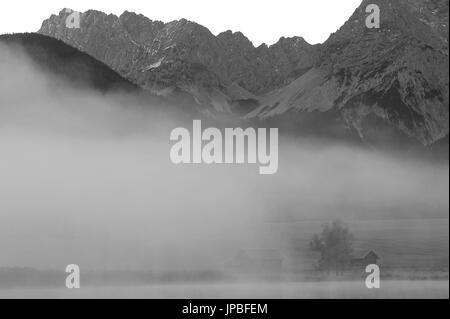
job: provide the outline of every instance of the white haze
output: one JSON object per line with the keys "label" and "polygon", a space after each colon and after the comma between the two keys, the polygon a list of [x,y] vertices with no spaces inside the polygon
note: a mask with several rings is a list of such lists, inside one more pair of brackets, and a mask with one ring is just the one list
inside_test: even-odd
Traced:
{"label": "white haze", "polygon": [[256,165],[242,166],[175,166],[169,159],[169,132],[179,124],[178,120],[167,117],[152,105],[142,108],[131,95],[116,93],[104,95],[88,90],[82,91],[63,85],[41,72],[22,56],[0,47],[0,266],[25,266],[59,269],[70,263],[77,263],[84,269],[218,269],[241,248],[277,248],[279,243],[267,231],[267,223],[315,219],[328,220],[337,218],[347,221],[362,219],[384,219],[448,217],[448,166],[392,157],[342,146],[317,147],[313,141],[280,140],[279,169],[275,176],[259,176]]}

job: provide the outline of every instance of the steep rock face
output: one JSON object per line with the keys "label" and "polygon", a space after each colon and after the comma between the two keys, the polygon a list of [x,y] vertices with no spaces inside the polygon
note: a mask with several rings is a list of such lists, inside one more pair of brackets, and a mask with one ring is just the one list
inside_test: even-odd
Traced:
{"label": "steep rock face", "polygon": [[251,92],[257,94],[264,94],[281,87],[289,83],[314,65],[316,53],[318,46],[311,46],[302,37],[282,38],[276,43],[269,47],[263,44],[255,49],[251,42],[240,32],[232,33],[231,30],[217,35],[223,46],[224,52],[224,57],[227,72],[226,77]]}
{"label": "steep rock face", "polygon": [[226,87],[235,84],[254,94],[265,93],[285,85],[314,64],[315,48],[301,38],[280,39],[278,43],[270,47],[263,45],[257,48],[241,33],[223,32],[216,37],[207,28],[184,19],[167,23],[151,20],[141,15],[125,12],[119,17],[96,11],[88,11],[81,14],[81,24],[79,29],[66,28],[66,20],[70,13],[63,9],[57,16],[53,15],[43,23],[39,33],[55,37],[88,53],[109,65],[115,70],[146,89],[162,90],[177,87],[186,88],[195,87],[219,89],[224,93]]}
{"label": "steep rock face", "polygon": [[[428,145],[448,136],[449,125],[448,62],[448,0],[365,0],[345,24],[322,45],[311,46],[300,37],[284,38],[270,47],[263,44],[257,48],[241,33],[228,31],[215,36],[208,29],[184,19],[167,23],[153,21],[141,15],[125,12],[119,17],[89,10],[81,15],[81,29],[69,29],[64,25],[68,13],[64,10],[57,16],[52,16],[44,22],[39,32],[55,37],[99,59],[128,79],[146,89],[163,95],[178,90],[186,92],[209,113],[209,107],[222,112],[234,112],[265,121],[280,119],[277,125],[283,126],[283,119],[297,120],[298,126],[306,124],[302,118],[327,119],[318,121],[325,126],[329,119],[334,128],[338,122],[344,130],[353,130],[363,140],[370,143],[371,136],[387,128]],[[377,29],[366,28],[366,6],[373,3],[381,8],[381,27]]]}
{"label": "steep rock face", "polygon": [[[376,1],[364,1],[345,25],[329,38],[320,49],[320,56],[314,68],[286,87],[272,93],[262,99],[261,106],[248,116],[264,119],[278,116],[294,109],[299,117],[306,112],[328,112],[337,108],[345,123],[358,132],[362,139],[366,139],[366,132],[371,131],[372,122],[382,121],[396,128],[402,133],[419,140],[422,144],[427,145],[439,140],[448,135],[449,118],[448,71],[448,0],[380,0]],[[371,3],[376,3],[381,9],[381,25],[379,29],[368,29],[365,24],[366,16],[365,7]]]}
{"label": "steep rock face", "polygon": [[[166,25],[161,22],[154,22],[141,15],[137,15],[127,12],[118,17],[114,15],[109,15],[96,11],[89,11],[82,13],[80,19],[81,23],[80,28],[67,28],[65,23],[68,13],[63,9],[58,16],[53,15],[50,19],[45,21],[39,33],[49,35],[59,39],[85,52],[106,63],[128,78],[146,88],[150,88],[158,85],[165,86],[168,80],[164,75],[169,71],[180,71],[184,67],[188,76],[194,76],[194,72],[196,59],[192,56],[187,57],[188,52],[186,46],[200,47],[199,41],[195,41],[196,37],[184,38],[184,35],[177,35],[177,31],[181,30],[186,34],[195,33],[191,30],[194,26],[184,20],[176,23],[170,23]],[[177,36],[181,37],[183,41],[178,49],[176,44],[171,42]],[[171,69],[164,66],[178,59],[182,62],[177,65],[171,65]],[[177,83],[178,78],[174,77],[169,79]],[[185,61],[179,58],[186,57]],[[199,72],[203,71],[199,67]]]}

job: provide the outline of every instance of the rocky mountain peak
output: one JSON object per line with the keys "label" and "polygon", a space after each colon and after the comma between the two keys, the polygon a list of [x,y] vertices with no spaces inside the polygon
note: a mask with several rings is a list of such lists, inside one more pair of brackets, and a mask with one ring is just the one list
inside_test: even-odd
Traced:
{"label": "rocky mountain peak", "polygon": [[[65,27],[65,20],[68,14],[64,9],[58,16],[52,16],[44,22],[39,32],[43,34],[53,36],[90,54],[109,65],[124,76],[146,88],[174,86],[183,87],[191,85],[215,85],[226,87],[234,83],[240,85],[243,89],[255,94],[266,93],[288,83],[299,74],[312,65],[314,53],[311,46],[299,37],[287,39],[283,38],[277,43],[269,47],[254,47],[251,41],[240,32],[226,31],[215,36],[205,27],[185,19],[177,20],[166,23],[152,20],[142,15],[126,11],[119,17],[92,10],[82,13],[81,29],[69,29]],[[297,71],[298,66],[301,70]]]}
{"label": "rocky mountain peak", "polygon": [[[319,48],[319,56],[312,69],[281,90],[264,98],[259,109],[250,114],[262,118],[274,118],[293,110],[298,111],[298,118],[306,117],[308,113],[318,112],[338,114],[343,123],[356,130],[363,140],[370,140],[370,132],[376,132],[381,123],[398,130],[397,134],[404,134],[418,140],[423,144],[428,145],[448,136],[449,124],[448,30],[442,31],[448,24],[448,0],[385,0],[373,1],[365,0],[355,11],[348,21]],[[366,27],[367,5],[374,3],[380,7],[380,28],[370,28]]]}
{"label": "rocky mountain peak", "polygon": [[[401,35],[415,38],[434,47],[439,48],[448,47],[448,16],[449,2],[446,0],[379,0],[375,1],[369,0],[364,0],[345,24],[325,42],[325,46],[336,45],[336,43],[345,43],[349,41],[358,41],[362,38],[366,37],[373,38],[374,34],[382,35],[393,41]],[[368,29],[366,25],[366,8],[371,4],[376,4],[380,9],[380,29]]]}
{"label": "rocky mountain peak", "polygon": [[[58,16],[53,15],[44,22],[39,32],[59,39],[93,56],[108,65],[126,78],[146,89],[153,90],[184,90],[210,105],[221,105],[220,110],[228,109],[238,100],[245,100],[247,105],[257,105],[248,116],[265,120],[291,114],[290,119],[303,118],[310,113],[324,113],[334,119],[338,115],[343,128],[350,128],[356,131],[363,140],[369,140],[369,135],[380,122],[409,137],[428,145],[448,136],[449,127],[448,88],[448,0],[364,0],[347,22],[322,45],[310,45],[302,37],[282,38],[275,44],[254,47],[251,41],[239,32],[225,31],[216,36],[203,26],[185,19],[165,23],[126,11],[119,17],[90,10],[82,14],[81,29],[68,29],[65,25],[66,12],[62,11]],[[380,7],[381,28],[369,29],[366,25],[366,6],[373,3]]]}
{"label": "rocky mountain peak", "polygon": [[227,31],[220,33],[217,37],[218,39],[226,49],[229,48],[232,50],[238,50],[241,52],[246,52],[254,50],[254,47],[252,43],[245,35],[240,32],[232,32],[231,30],[227,30]]}

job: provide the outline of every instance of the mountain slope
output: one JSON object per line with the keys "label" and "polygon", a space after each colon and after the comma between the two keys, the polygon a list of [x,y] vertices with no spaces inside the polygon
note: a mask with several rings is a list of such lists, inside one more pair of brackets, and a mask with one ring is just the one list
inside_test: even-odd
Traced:
{"label": "mountain slope", "polygon": [[63,78],[79,86],[93,88],[105,91],[108,90],[125,90],[129,91],[138,90],[140,89],[101,62],[84,53],[77,50],[63,42],[47,36],[33,33],[25,34],[0,35],[0,43],[10,46],[14,46],[23,51],[41,68],[46,71]]}
{"label": "mountain slope", "polygon": [[[180,91],[174,91],[170,97],[158,96],[144,90],[137,85],[126,79],[103,63],[63,42],[54,38],[35,33],[0,35],[0,49],[6,48],[13,54],[25,53],[27,58],[42,71],[58,83],[64,83],[64,87],[68,85],[69,87],[99,91],[103,93],[115,93],[117,98],[123,96],[125,105],[131,104],[137,107],[157,109],[163,112],[162,114],[171,114],[175,117],[184,119],[201,118],[205,112],[196,102],[192,96]],[[3,63],[9,63],[6,58]]]}
{"label": "mountain slope", "polygon": [[448,136],[449,125],[448,66],[448,2],[444,0],[429,1],[421,0],[381,0],[375,1],[381,8],[381,29],[368,29],[365,25],[365,7],[374,1],[364,1],[345,25],[329,38],[320,48],[320,57],[314,68],[287,86],[263,97],[259,108],[247,116],[263,119],[273,118],[294,111],[299,118],[308,112],[318,112],[323,113],[338,110],[337,114],[349,128],[356,130],[362,139],[369,143],[371,139],[370,133],[376,133],[376,128],[381,128],[380,124],[395,128],[399,134],[408,136],[428,145]]}
{"label": "mountain slope", "polygon": [[282,39],[275,45],[268,47],[264,45],[257,48],[241,33],[223,32],[216,37],[205,27],[184,19],[167,23],[151,20],[143,16],[125,11],[120,17],[91,10],[81,14],[79,29],[67,29],[65,22],[69,14],[65,9],[57,15],[53,15],[43,23],[39,33],[57,38],[102,61],[128,79],[146,89],[162,94],[169,94],[175,89],[180,89],[193,95],[202,104],[216,105],[216,109],[229,110],[236,101],[234,96],[228,96],[229,86],[234,92],[237,86],[242,91],[247,91],[253,94],[265,93],[285,85],[313,66],[316,46],[311,46],[301,38]]}
{"label": "mountain slope", "polygon": [[[242,33],[228,31],[215,36],[207,28],[184,19],[167,23],[152,20],[126,11],[119,17],[96,11],[81,13],[81,28],[69,29],[64,25],[68,14],[65,10],[43,22],[40,32],[62,40],[102,61],[128,79],[147,90],[167,95],[182,91],[192,98],[206,114],[215,111],[245,115],[257,125],[265,125],[269,122],[282,128],[304,132],[344,136],[356,136],[367,144],[374,146],[395,141],[400,144],[410,141],[426,146],[446,139],[449,133],[448,54],[448,0],[364,0],[347,22],[322,45],[311,46],[299,37],[283,39],[271,46],[262,45],[256,48]],[[368,29],[365,24],[367,4],[377,3],[381,10],[381,29]]]}

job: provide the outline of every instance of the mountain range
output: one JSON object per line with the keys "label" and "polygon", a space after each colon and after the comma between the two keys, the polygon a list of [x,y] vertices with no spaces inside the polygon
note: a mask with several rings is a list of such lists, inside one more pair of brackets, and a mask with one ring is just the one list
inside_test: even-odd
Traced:
{"label": "mountain range", "polygon": [[[151,20],[147,17],[126,11],[119,16],[91,10],[80,14],[80,28],[68,28],[65,23],[71,11],[66,9],[44,21],[38,33],[58,39],[103,63],[135,85],[155,95],[167,97],[181,93],[191,96],[202,113],[216,117],[231,114],[259,125],[275,125],[300,134],[339,136],[351,136],[370,146],[392,143],[403,144],[407,141],[425,146],[448,145],[449,124],[448,21],[449,4],[447,0],[364,0],[345,24],[322,44],[312,45],[300,37],[284,38],[270,46],[264,44],[256,47],[241,33],[228,31],[215,35],[199,24],[183,19],[166,23]],[[366,7],[373,2],[379,6],[381,14],[380,28],[369,29],[366,25]]]}

